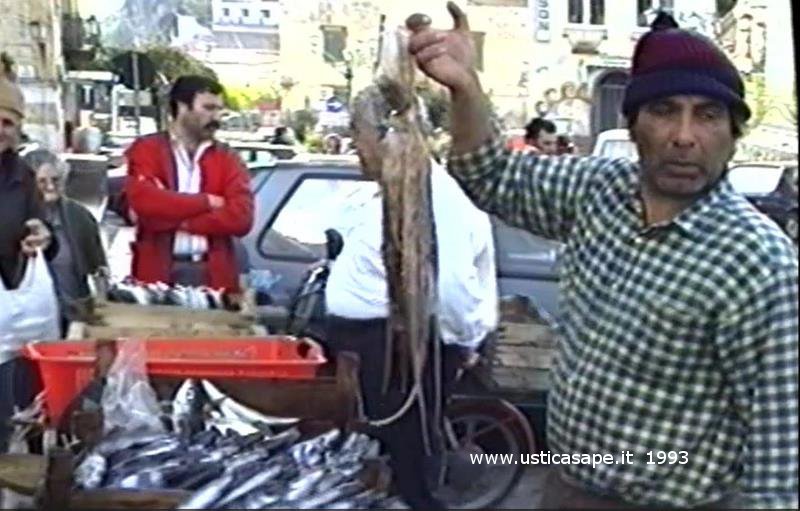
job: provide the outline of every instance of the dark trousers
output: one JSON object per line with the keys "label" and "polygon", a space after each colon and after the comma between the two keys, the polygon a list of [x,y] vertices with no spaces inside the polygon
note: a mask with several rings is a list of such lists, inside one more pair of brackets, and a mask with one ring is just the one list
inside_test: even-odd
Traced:
{"label": "dark trousers", "polygon": [[[607,496],[593,493],[564,478],[558,467],[550,466],[546,475],[542,499],[538,507],[540,509],[612,509],[627,510],[651,508],[663,508],[663,506],[646,506],[639,504],[634,504],[617,497]],[[735,498],[724,498],[719,501],[700,506],[692,509],[718,510],[725,509],[737,509]],[[742,508],[741,503],[737,508]]]}
{"label": "dark trousers", "polygon": [[176,260],[172,262],[171,279],[174,284],[179,284],[185,286],[197,287],[206,285],[207,279],[207,264],[202,261],[197,262],[181,261]]}
{"label": "dark trousers", "polygon": [[15,406],[22,410],[30,405],[35,397],[42,388],[40,376],[33,363],[24,358],[20,357],[10,361],[0,364],[0,452],[8,452],[8,443],[14,428],[9,422],[14,413]]}
{"label": "dark trousers", "polygon": [[[431,493],[431,483],[442,468],[445,447],[440,424],[433,423],[433,390],[434,373],[432,364],[427,364],[424,373],[424,393],[427,398],[425,415],[432,453],[426,454],[423,436],[422,412],[417,402],[396,421],[386,426],[374,429],[371,433],[381,440],[389,456],[395,482],[399,495],[414,509],[444,509],[444,507]],[[382,390],[385,370],[386,338],[387,321],[383,319],[365,320],[352,320],[329,315],[326,327],[327,340],[326,345],[328,358],[333,360],[338,352],[347,351],[358,354],[360,361],[360,381],[365,413],[371,420],[382,419],[394,414],[405,402],[408,392],[397,388],[396,382],[385,394]],[[456,352],[444,346],[442,353],[442,392],[451,387],[447,378],[454,378],[456,374]]]}

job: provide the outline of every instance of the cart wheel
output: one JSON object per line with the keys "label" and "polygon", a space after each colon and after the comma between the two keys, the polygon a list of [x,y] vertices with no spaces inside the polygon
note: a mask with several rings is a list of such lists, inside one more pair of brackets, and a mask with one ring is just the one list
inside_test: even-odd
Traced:
{"label": "cart wheel", "polygon": [[[533,435],[525,417],[512,405],[502,399],[458,397],[448,407],[446,414],[449,426],[458,444],[456,450],[448,449],[447,462],[447,473],[444,484],[436,493],[450,508],[471,509],[490,508],[504,499],[514,488],[524,470],[524,466],[517,463],[521,454],[535,452]],[[482,463],[474,463],[471,457],[482,455],[512,455],[515,463],[504,463],[498,458],[493,464],[484,459]]]}

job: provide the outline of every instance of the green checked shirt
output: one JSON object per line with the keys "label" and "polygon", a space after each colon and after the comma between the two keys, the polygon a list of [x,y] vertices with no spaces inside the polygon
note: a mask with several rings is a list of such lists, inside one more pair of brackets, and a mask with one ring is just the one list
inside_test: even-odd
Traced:
{"label": "green checked shirt", "polygon": [[615,464],[561,464],[566,476],[595,492],[641,504],[669,506],[698,506],[736,493],[736,507],[798,507],[798,259],[795,247],[775,224],[758,212],[725,180],[671,222],[646,227],[639,192],[639,167],[630,161],[582,157],[549,157],[507,150],[495,127],[495,138],[471,154],[452,156],[448,168],[477,206],[513,225],[564,243],[558,332],[560,341],[552,372],[548,409],[548,445],[553,453],[613,455]]}

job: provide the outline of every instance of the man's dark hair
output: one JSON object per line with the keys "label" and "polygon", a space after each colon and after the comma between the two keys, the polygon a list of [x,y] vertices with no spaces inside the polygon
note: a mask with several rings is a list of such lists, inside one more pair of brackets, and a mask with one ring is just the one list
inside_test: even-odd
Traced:
{"label": "man's dark hair", "polygon": [[224,90],[221,84],[212,79],[203,76],[195,75],[186,75],[178,78],[174,83],[169,93],[169,106],[172,117],[176,117],[178,112],[178,103],[183,103],[191,108],[196,95],[202,93],[209,93],[217,95],[223,94]]}
{"label": "man's dark hair", "polygon": [[538,117],[531,120],[525,127],[525,140],[537,140],[541,132],[544,131],[548,133],[555,134],[556,132],[556,125],[551,121]]}

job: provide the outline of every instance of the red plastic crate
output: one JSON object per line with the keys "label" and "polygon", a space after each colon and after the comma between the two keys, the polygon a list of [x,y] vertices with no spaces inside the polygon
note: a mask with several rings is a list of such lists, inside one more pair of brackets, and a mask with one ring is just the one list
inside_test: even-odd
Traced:
{"label": "red plastic crate", "polygon": [[[314,378],[318,370],[326,361],[321,348],[317,343],[307,339],[298,340],[281,336],[225,339],[147,339],[147,369],[149,375],[178,376],[197,378],[310,379]],[[45,397],[48,417],[52,424],[58,424],[63,414],[72,401],[88,384],[94,376],[97,343],[106,341],[50,341],[30,343],[22,350],[26,357],[37,363],[46,392]],[[126,341],[121,338],[118,343]]]}

